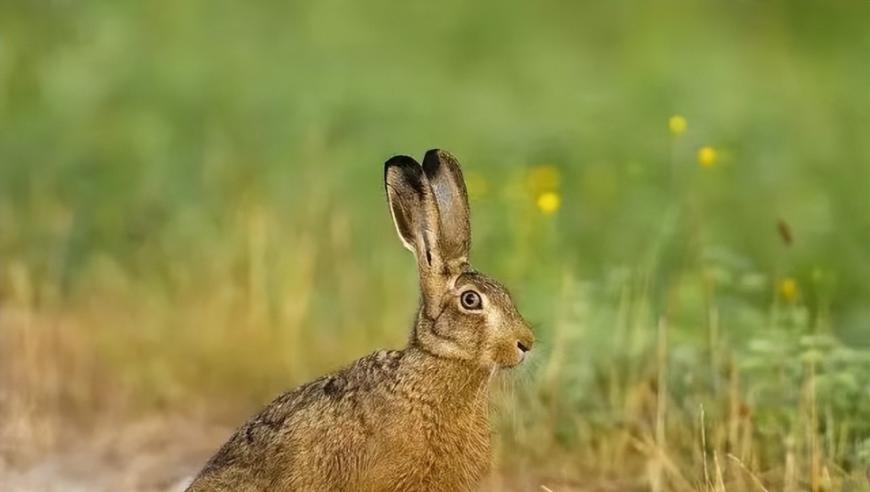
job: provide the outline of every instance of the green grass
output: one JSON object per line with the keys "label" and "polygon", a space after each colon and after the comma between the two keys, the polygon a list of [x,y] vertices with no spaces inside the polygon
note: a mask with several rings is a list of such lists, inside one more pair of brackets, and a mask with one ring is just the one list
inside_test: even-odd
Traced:
{"label": "green grass", "polygon": [[[0,5],[0,312],[0,379],[9,397],[0,400],[0,415],[88,423],[106,411],[142,415],[222,401],[231,422],[277,393],[380,347],[403,344],[417,297],[413,262],[395,237],[383,197],[381,167],[387,156],[441,147],[458,155],[473,186],[474,264],[511,285],[541,340],[535,359],[507,381],[498,401],[502,469],[528,470],[529,475],[610,482],[654,490],[758,488],[753,476],[771,490],[858,486],[870,461],[870,261],[870,137],[870,3],[857,0],[824,5],[812,2],[444,2],[430,5],[330,0],[316,3],[158,2],[22,2]],[[543,191],[558,192],[562,207],[550,216],[535,207]],[[668,117],[685,116],[689,129],[678,137],[668,132]],[[716,150],[715,166],[698,166],[696,153],[704,145]],[[782,291],[787,278],[797,283],[794,295]]]}

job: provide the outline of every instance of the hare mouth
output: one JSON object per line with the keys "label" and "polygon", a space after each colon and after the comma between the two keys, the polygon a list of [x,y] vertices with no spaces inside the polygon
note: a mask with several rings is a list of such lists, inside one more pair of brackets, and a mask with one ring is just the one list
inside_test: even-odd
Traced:
{"label": "hare mouth", "polygon": [[527,353],[521,349],[517,348],[514,357],[504,357],[508,360],[499,361],[498,365],[502,368],[507,369],[515,368],[523,363],[527,357]]}

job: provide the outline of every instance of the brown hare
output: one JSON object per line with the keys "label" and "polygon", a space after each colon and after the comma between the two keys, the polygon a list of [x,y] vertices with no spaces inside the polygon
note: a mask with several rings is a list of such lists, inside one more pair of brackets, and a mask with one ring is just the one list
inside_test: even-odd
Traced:
{"label": "brown hare", "polygon": [[422,166],[409,156],[396,156],[386,161],[384,175],[388,202],[401,242],[416,255],[422,300],[405,350],[380,351],[362,358],[343,369],[280,396],[240,428],[211,459],[189,487],[188,491],[460,491],[473,489],[486,474],[490,465],[490,429],[488,415],[488,386],[494,371],[521,363],[535,338],[504,286],[469,267],[470,223],[466,189],[458,162],[448,152],[433,150],[426,153]]}

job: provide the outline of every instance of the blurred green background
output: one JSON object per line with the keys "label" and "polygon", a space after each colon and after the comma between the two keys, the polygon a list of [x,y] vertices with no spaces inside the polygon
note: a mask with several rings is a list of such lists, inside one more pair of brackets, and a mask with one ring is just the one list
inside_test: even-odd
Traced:
{"label": "blurred green background", "polygon": [[[542,341],[536,357],[503,391],[500,460],[538,470],[558,461],[560,477],[582,469],[676,491],[687,484],[717,485],[699,474],[709,455],[698,446],[698,416],[703,403],[710,434],[703,450],[718,451],[727,482],[747,479],[726,453],[781,489],[844,485],[870,461],[870,29],[868,1],[462,2],[241,2],[6,1],[0,7],[0,304],[6,392],[0,412],[86,424],[108,409],[126,415],[205,407],[208,417],[235,423],[278,392],[383,346],[402,346],[417,298],[413,261],[395,237],[383,196],[382,161],[398,153],[420,156],[431,147],[447,148],[462,161],[472,196],[473,263],[511,286]],[[665,452],[681,471],[648,472]]]}

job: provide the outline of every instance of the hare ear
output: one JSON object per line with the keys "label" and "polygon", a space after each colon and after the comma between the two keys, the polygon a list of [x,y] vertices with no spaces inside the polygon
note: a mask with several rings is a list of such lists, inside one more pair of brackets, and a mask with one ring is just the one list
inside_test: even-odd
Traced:
{"label": "hare ear", "polygon": [[440,228],[439,245],[445,262],[453,268],[461,268],[467,264],[470,247],[470,224],[468,200],[466,187],[460,166],[455,157],[443,150],[433,149],[426,153],[423,162],[422,167],[432,189],[439,213],[439,224]]}
{"label": "hare ear", "polygon": [[394,156],[385,163],[384,178],[388,202],[396,229],[401,240],[405,247],[415,253],[421,272],[432,269],[437,255],[437,240],[439,232],[438,209],[429,184],[421,166],[413,158],[406,156]]}

